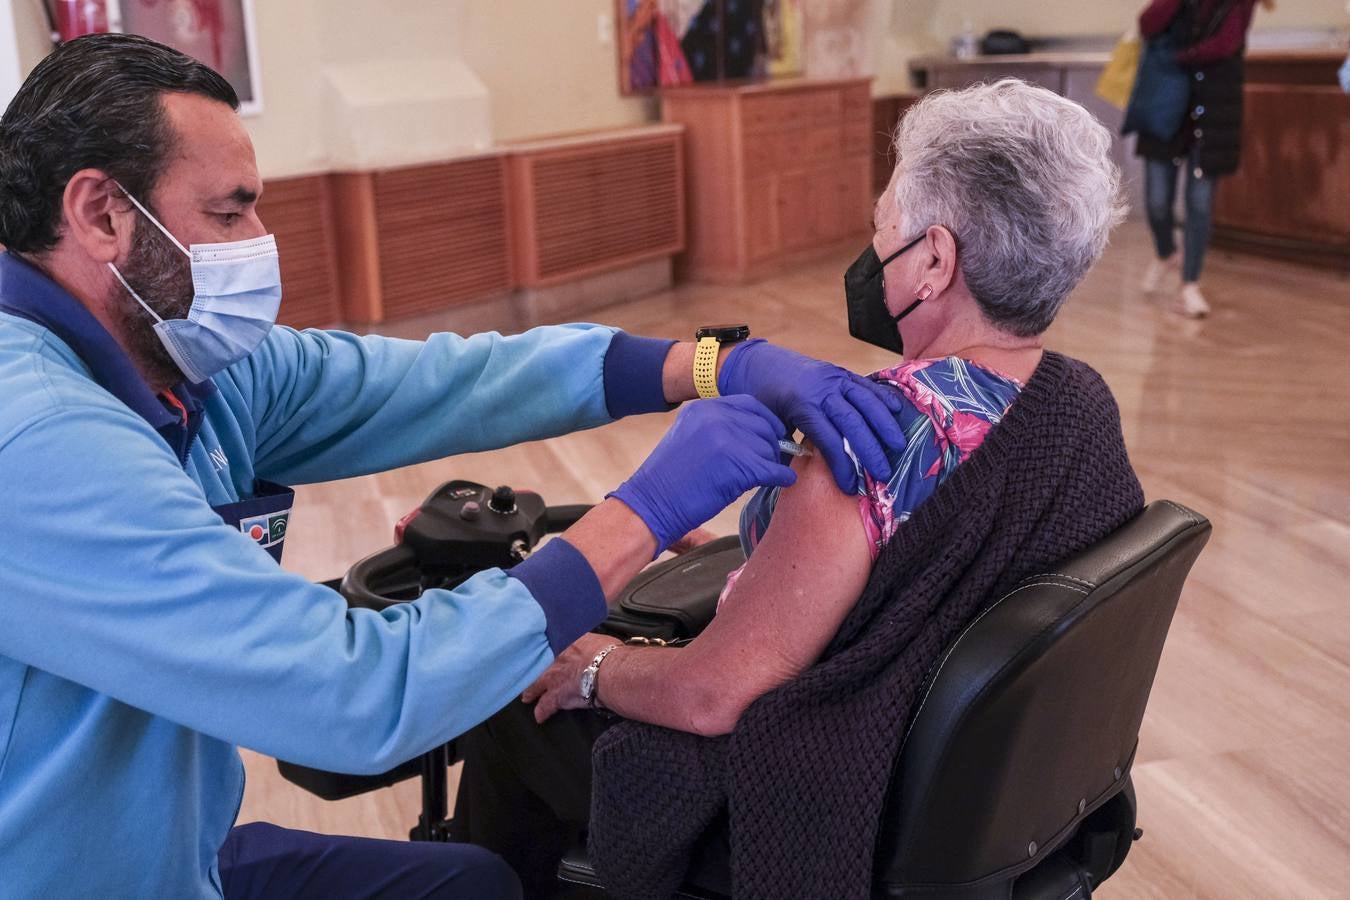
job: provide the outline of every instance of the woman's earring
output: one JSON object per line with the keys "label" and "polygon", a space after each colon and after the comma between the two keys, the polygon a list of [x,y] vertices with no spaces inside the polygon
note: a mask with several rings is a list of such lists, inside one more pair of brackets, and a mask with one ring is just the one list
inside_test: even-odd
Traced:
{"label": "woman's earring", "polygon": [[925,301],[931,297],[933,292],[931,285],[924,283],[919,289],[915,296],[917,301]]}

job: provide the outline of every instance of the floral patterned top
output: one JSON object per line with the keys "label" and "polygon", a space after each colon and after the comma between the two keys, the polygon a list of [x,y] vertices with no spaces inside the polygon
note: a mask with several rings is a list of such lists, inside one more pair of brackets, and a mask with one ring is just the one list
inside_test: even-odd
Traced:
{"label": "floral patterned top", "polygon": [[[910,402],[895,416],[908,438],[905,448],[888,456],[894,472],[886,483],[873,479],[853,457],[860,476],[857,505],[874,561],[896,530],[978,446],[993,425],[999,422],[1023,388],[1021,382],[1012,377],[957,357],[910,361],[872,374],[871,379],[894,386]],[[774,487],[759,490],[743,508],[740,520],[740,540],[748,557],[768,527],[781,489]],[[742,569],[730,573],[718,604],[725,600]]]}

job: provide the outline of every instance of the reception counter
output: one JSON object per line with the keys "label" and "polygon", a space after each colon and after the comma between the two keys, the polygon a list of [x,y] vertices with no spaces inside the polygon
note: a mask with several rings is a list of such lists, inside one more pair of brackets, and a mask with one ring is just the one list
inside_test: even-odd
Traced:
{"label": "reception counter", "polygon": [[1234,175],[1220,182],[1214,217],[1214,242],[1217,246],[1350,271],[1350,96],[1340,89],[1335,74],[1344,54],[1304,52],[1251,54],[1248,58],[1241,165]]}

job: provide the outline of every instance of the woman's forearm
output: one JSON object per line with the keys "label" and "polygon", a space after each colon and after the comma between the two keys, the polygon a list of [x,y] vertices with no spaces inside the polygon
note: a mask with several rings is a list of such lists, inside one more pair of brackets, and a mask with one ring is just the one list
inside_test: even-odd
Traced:
{"label": "woman's forearm", "polygon": [[713,620],[693,642],[681,648],[622,647],[604,661],[597,683],[600,702],[623,717],[697,734],[714,735],[729,733],[750,703],[797,676],[818,658],[861,592],[871,568],[869,546],[859,519],[857,498],[840,492],[823,458],[819,454],[794,461],[798,482],[780,494],[772,522]]}
{"label": "woman's forearm", "polygon": [[597,694],[602,706],[625,718],[687,732],[711,736],[729,732],[746,706],[764,691],[752,685],[728,683],[709,661],[699,662],[699,651],[692,646],[670,648],[631,646],[618,647],[606,658],[597,681]]}

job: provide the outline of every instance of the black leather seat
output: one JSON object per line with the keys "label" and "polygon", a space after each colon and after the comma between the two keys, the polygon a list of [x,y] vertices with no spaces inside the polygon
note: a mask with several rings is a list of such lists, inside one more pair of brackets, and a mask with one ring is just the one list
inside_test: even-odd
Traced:
{"label": "black leather seat", "polygon": [[[1166,500],[1155,502],[1111,536],[1000,597],[958,637],[937,663],[898,754],[876,850],[875,896],[937,900],[985,900],[989,898],[1064,900],[1086,897],[1120,865],[1136,835],[1134,797],[1129,775],[1142,719],[1163,645],[1185,578],[1210,534],[1210,523],[1195,512]],[[683,897],[723,897],[729,892],[725,833],[708,835],[690,870]],[[582,850],[563,860],[558,877],[574,884],[602,887]]]}

